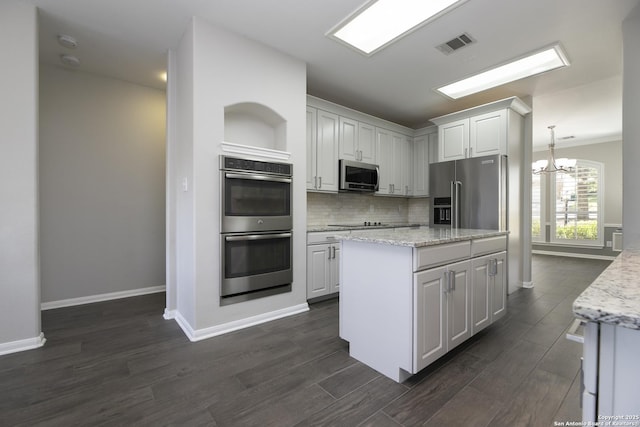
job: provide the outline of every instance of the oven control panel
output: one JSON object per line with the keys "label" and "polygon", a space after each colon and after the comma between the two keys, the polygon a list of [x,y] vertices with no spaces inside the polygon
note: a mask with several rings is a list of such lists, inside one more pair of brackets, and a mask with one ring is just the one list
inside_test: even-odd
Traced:
{"label": "oven control panel", "polygon": [[237,158],[226,156],[221,156],[221,169],[226,170],[241,171],[265,173],[277,175],[288,176],[288,177],[292,176],[292,165],[287,163],[266,162],[262,161]]}

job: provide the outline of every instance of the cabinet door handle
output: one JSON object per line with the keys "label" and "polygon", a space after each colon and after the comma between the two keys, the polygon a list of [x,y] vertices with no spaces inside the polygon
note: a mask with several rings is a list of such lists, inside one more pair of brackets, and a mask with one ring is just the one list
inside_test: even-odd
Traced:
{"label": "cabinet door handle", "polygon": [[496,276],[497,274],[497,259],[494,258],[489,261],[489,276]]}
{"label": "cabinet door handle", "polygon": [[334,246],[332,246],[333,255],[332,258],[335,259],[336,259],[336,247]]}
{"label": "cabinet door handle", "polygon": [[332,250],[331,252],[332,247],[330,245],[328,248],[328,260],[331,260],[332,258]]}
{"label": "cabinet door handle", "polygon": [[317,176],[315,176],[314,179],[314,188],[318,189],[316,188],[318,188],[317,183]]}
{"label": "cabinet door handle", "polygon": [[465,148],[464,151],[464,157],[467,158],[468,158],[468,148]]}
{"label": "cabinet door handle", "polygon": [[318,189],[321,189],[322,185],[322,177],[318,177],[319,183]]}
{"label": "cabinet door handle", "polygon": [[450,292],[456,291],[455,290],[455,271],[450,271],[449,273],[449,277],[450,287],[449,285]]}
{"label": "cabinet door handle", "polygon": [[444,282],[443,291],[445,294],[449,292],[449,281],[450,283],[449,276],[450,272],[449,271],[445,271],[444,274]]}
{"label": "cabinet door handle", "polygon": [[407,184],[405,187],[405,195],[408,195],[409,193],[409,188]]}
{"label": "cabinet door handle", "polygon": [[469,150],[469,157],[473,157],[473,147],[470,147]]}

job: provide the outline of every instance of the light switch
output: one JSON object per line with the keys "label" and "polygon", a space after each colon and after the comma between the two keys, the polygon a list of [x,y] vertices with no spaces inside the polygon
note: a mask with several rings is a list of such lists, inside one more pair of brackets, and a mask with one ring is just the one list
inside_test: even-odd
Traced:
{"label": "light switch", "polygon": [[184,192],[188,192],[188,179],[187,177],[183,177],[182,182],[182,191]]}

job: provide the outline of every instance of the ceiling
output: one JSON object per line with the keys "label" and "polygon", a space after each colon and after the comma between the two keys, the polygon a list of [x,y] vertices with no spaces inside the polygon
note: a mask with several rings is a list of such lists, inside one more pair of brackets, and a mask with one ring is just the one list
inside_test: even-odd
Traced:
{"label": "ceiling", "polygon": [[[192,16],[198,16],[216,25],[278,49],[306,62],[308,93],[413,128],[430,125],[427,119],[514,95],[530,100],[534,108],[533,132],[534,146],[544,148],[548,142],[548,125],[556,125],[557,146],[619,140],[622,134],[622,47],[621,22],[640,0],[519,0],[470,0],[370,57],[366,57],[325,36],[326,32],[360,6],[364,0],[21,0],[38,6],[40,13],[40,62],[60,65],[60,54],[73,53],[82,61],[79,70],[108,76],[144,85],[164,89],[164,83],[159,76],[165,69],[167,50],[177,45]],[[554,43],[562,43],[572,66],[525,79],[454,101],[435,92],[434,88]],[[469,33],[477,42],[446,56],[434,47],[463,33]],[[57,44],[57,34],[68,34],[78,39],[78,47],[72,51]]]}

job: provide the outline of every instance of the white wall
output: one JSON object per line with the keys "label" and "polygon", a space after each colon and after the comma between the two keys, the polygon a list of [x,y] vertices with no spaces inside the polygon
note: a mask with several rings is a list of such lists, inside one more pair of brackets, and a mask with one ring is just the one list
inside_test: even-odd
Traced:
{"label": "white wall", "polygon": [[[306,67],[304,63],[271,48],[218,28],[199,18],[194,18],[176,51],[176,98],[171,107],[176,115],[176,140],[168,143],[176,146],[178,160],[172,182],[168,184],[180,187],[184,177],[189,182],[188,191],[178,190],[176,234],[177,248],[175,256],[177,260],[177,318],[180,323],[183,319],[189,325],[180,325],[199,333],[207,334],[213,327],[306,304],[306,257],[299,254],[305,254],[306,236],[306,191],[305,187],[306,147],[305,143]],[[220,266],[220,182],[218,157],[221,153],[220,143],[225,139],[224,108],[241,103],[255,103],[267,106],[286,121],[285,147],[276,147],[290,152],[294,178],[293,183],[293,255],[294,280],[291,292],[236,304],[219,307]]]}
{"label": "white wall", "polygon": [[35,7],[20,1],[5,0],[0,3],[0,51],[4,57],[0,83],[0,206],[0,354],[35,347],[42,345],[39,306],[40,295],[38,247],[38,210],[37,167],[38,61],[37,14]]}
{"label": "white wall", "polygon": [[164,91],[50,65],[42,65],[40,72],[40,192],[42,303],[165,286],[165,96]]}
{"label": "white wall", "polygon": [[640,4],[629,15],[622,25],[623,35],[624,62],[623,75],[623,222],[624,248],[640,247],[640,193],[637,188],[640,181],[640,123],[640,60]]}

